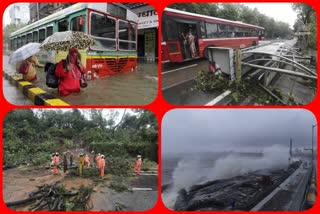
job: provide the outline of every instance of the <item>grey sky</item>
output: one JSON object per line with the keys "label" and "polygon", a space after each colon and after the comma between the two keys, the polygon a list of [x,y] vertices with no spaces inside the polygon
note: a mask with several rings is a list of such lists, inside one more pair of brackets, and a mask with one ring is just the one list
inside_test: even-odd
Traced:
{"label": "grey sky", "polygon": [[241,3],[253,9],[256,8],[261,13],[273,18],[277,21],[282,21],[288,23],[292,28],[297,17],[297,13],[292,9],[291,3]]}
{"label": "grey sky", "polygon": [[163,119],[162,124],[162,154],[171,153],[177,153],[203,151],[212,151],[249,150],[254,151],[266,147],[278,144],[286,146],[289,145],[290,137],[293,138],[293,147],[311,147],[312,139],[312,125],[317,123],[312,113],[306,110],[296,109],[238,109],[181,109],[168,112]]}

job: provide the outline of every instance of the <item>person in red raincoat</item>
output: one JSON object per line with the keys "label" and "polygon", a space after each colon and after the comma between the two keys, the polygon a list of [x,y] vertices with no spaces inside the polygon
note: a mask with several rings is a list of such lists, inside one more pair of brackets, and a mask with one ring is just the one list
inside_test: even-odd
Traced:
{"label": "person in red raincoat", "polygon": [[67,58],[63,63],[63,59],[57,64],[55,72],[55,75],[60,78],[59,86],[58,88],[60,96],[67,96],[74,92],[79,94],[80,90],[80,82],[81,74],[84,74],[85,70],[84,66],[81,64],[80,57],[78,50],[75,48],[73,48],[69,50],[69,52]]}

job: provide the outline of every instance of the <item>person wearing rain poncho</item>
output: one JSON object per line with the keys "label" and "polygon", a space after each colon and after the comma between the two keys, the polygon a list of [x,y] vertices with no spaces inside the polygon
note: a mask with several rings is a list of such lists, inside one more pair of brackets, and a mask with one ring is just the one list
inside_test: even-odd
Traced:
{"label": "person wearing rain poncho", "polygon": [[40,64],[36,56],[34,55],[32,56],[20,63],[17,63],[16,68],[17,72],[22,74],[23,78],[23,80],[28,81],[33,81],[37,80],[36,69],[36,65],[40,65]]}
{"label": "person wearing rain poncho", "polygon": [[82,74],[84,74],[85,70],[84,66],[81,63],[80,59],[80,55],[77,49],[72,47],[69,51],[68,55],[66,60],[62,60],[57,64],[55,72],[55,75],[60,78],[59,86],[58,88],[60,96],[67,96],[74,92],[79,94],[80,90],[80,79]]}

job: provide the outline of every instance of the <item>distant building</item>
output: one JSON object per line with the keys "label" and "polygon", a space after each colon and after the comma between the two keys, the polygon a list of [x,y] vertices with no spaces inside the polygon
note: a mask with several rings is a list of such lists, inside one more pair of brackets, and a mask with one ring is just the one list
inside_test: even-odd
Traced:
{"label": "distant building", "polygon": [[73,4],[75,3],[30,3],[30,21],[33,22],[38,21],[38,20],[48,16]]}
{"label": "distant building", "polygon": [[9,10],[9,14],[11,21],[10,19],[10,24],[15,24],[28,23],[30,19],[29,3],[15,3],[17,4],[13,4]]}
{"label": "distant building", "polygon": [[131,5],[131,7],[132,11],[138,15],[138,54],[139,58],[143,58],[147,61],[157,61],[158,53],[158,47],[157,43],[158,39],[158,15],[156,10],[150,5],[143,3],[140,4],[140,6],[137,2],[135,7],[135,5]]}

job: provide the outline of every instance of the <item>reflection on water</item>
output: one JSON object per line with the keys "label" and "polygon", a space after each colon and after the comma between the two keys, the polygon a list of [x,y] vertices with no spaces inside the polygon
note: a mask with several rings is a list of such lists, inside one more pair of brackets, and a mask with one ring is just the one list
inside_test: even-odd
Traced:
{"label": "reflection on water", "polygon": [[[156,63],[150,64],[146,64],[138,64],[138,71],[119,74],[88,82],[88,87],[81,90],[80,94],[75,94],[65,97],[60,98],[71,105],[145,105],[151,103],[156,98],[158,85],[158,66]],[[38,71],[38,80],[33,84],[58,97],[59,96],[56,89],[48,88],[45,83],[45,73],[42,71]],[[14,67],[7,64],[8,57],[3,57],[5,68],[13,71]]]}

